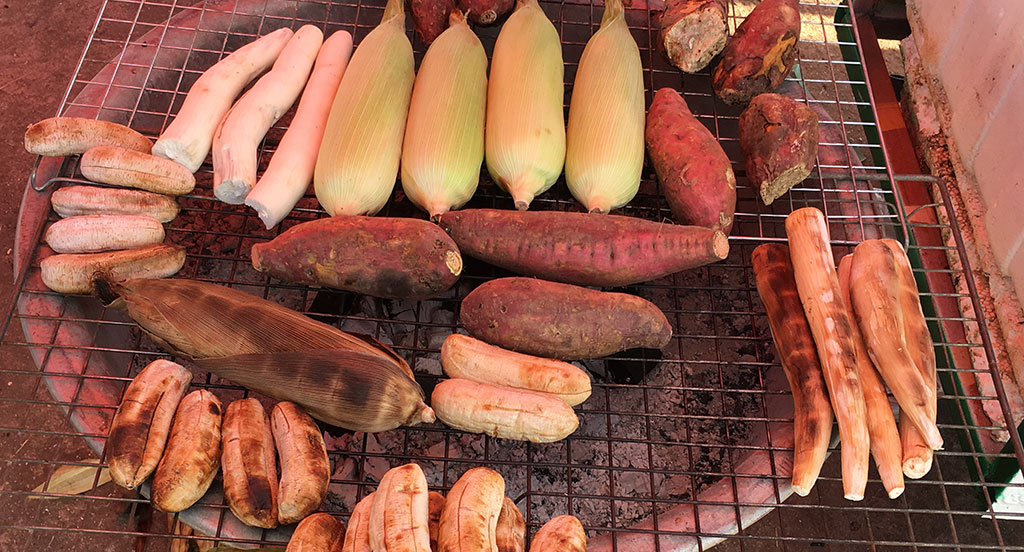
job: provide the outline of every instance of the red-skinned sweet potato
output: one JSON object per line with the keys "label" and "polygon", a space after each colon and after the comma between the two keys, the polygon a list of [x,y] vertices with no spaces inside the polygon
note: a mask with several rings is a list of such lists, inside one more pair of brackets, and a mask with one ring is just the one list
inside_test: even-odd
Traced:
{"label": "red-skinned sweet potato", "polygon": [[646,140],[648,152],[655,167],[662,191],[678,223],[709,227],[728,233],[732,227],[736,201],[736,181],[729,159],[713,135],[690,111],[683,97],[672,88],[662,88],[657,91],[648,113],[646,127]]}
{"label": "red-skinned sweet potato", "polygon": [[739,117],[739,140],[745,161],[747,177],[756,186],[765,205],[770,204],[808,176],[814,166],[818,147],[818,116],[813,110],[789,97],[772,93],[765,93],[755,97]]}
{"label": "red-skinned sweet potato", "polygon": [[474,23],[484,25],[494,24],[498,19],[512,10],[515,4],[515,0],[458,0],[458,8],[467,13],[467,18]]}
{"label": "red-skinned sweet potato", "polygon": [[727,43],[722,53],[721,60],[712,75],[712,85],[717,96],[729,105],[742,105],[748,103],[757,94],[774,91],[790,72],[796,60],[800,33],[800,17],[797,0],[765,0],[754,8]]}
{"label": "red-skinned sweet potato", "polygon": [[530,278],[513,277],[491,280],[479,286],[462,300],[459,320],[471,334],[484,341],[514,351],[564,360],[574,360],[600,357],[631,348],[661,348],[668,344],[673,331],[666,317],[657,306],[644,299],[629,294],[606,292]]}
{"label": "red-skinned sweet potato", "polygon": [[722,232],[707,228],[656,222],[624,216],[544,211],[514,211],[483,209],[472,209],[444,213],[438,224],[451,235],[463,253],[491,264],[529,276],[586,286],[623,286],[653,280],[664,276],[724,259],[728,253],[728,240]]}
{"label": "red-skinned sweet potato", "polygon": [[252,265],[258,270],[287,281],[321,285],[389,299],[424,299],[440,295],[454,284],[462,271],[462,260],[458,248],[452,240],[434,224],[418,219],[354,216],[336,216],[298,224],[267,243],[255,244],[252,248]]}
{"label": "red-skinned sweet potato", "polygon": [[728,36],[727,11],[724,0],[666,0],[665,9],[659,20],[659,47],[674,66],[686,72],[693,73],[705,68],[710,62],[725,46]]}
{"label": "red-skinned sweet potato", "polygon": [[419,37],[423,43],[429,45],[447,28],[450,14],[456,7],[456,0],[410,0],[409,5],[415,29]]}

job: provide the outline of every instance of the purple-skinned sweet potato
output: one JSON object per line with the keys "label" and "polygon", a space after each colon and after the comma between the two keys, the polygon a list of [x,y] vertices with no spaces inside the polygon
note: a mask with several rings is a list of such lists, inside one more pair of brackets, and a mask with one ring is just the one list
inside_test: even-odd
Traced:
{"label": "purple-skinned sweet potato", "polygon": [[456,9],[456,0],[410,0],[409,5],[415,29],[419,37],[423,43],[429,45],[448,27],[450,13]]}
{"label": "purple-skinned sweet potato", "polygon": [[624,286],[652,280],[724,259],[728,253],[728,240],[722,232],[708,228],[650,221],[626,216],[548,211],[513,211],[486,209],[472,209],[444,213],[439,220],[439,225],[450,234],[464,254],[521,274],[553,281],[589,286]]}
{"label": "purple-skinned sweet potato", "polygon": [[798,0],[764,0],[753,9],[726,44],[719,63],[712,74],[712,85],[717,96],[729,105],[744,105],[758,94],[771,92],[778,88],[792,69],[797,57],[800,28],[800,19]]}
{"label": "purple-skinned sweet potato", "polygon": [[252,248],[252,263],[255,269],[286,281],[324,286],[388,299],[424,299],[438,296],[452,286],[461,274],[462,259],[458,248],[449,236],[432,223],[417,219],[355,216],[336,216],[297,224],[269,242],[256,244]]}
{"label": "purple-skinned sweet potato", "polygon": [[690,111],[684,99],[674,89],[662,88],[657,91],[648,113],[646,125],[646,141],[649,155],[656,170],[662,191],[677,222],[720,230],[727,234],[731,230],[736,202],[736,181],[729,159],[713,135]]}
{"label": "purple-skinned sweet potato", "polygon": [[672,329],[666,317],[656,305],[634,295],[598,291],[576,286],[529,278],[513,277],[492,280],[482,284],[464,298],[460,310],[460,322],[472,335],[484,341],[509,350],[551,358],[570,360],[602,357],[631,348],[662,348],[671,340]]}

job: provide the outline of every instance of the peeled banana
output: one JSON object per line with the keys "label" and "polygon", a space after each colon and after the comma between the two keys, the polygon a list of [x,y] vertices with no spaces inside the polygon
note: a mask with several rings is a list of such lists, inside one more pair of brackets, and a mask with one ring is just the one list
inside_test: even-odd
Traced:
{"label": "peeled banana", "polygon": [[265,528],[273,528],[277,526],[278,481],[273,437],[270,427],[270,421],[261,403],[255,397],[232,402],[227,408],[223,423],[222,460],[225,498],[229,507],[238,519],[247,525]]}
{"label": "peeled banana", "polygon": [[271,428],[281,462],[281,475],[279,487],[277,517],[280,524],[296,523],[318,509],[326,496],[331,476],[330,463],[322,434],[313,419],[296,404],[285,401],[276,404],[271,413]]}
{"label": "peeled banana", "polygon": [[505,496],[495,531],[498,552],[525,552],[525,537],[526,531],[525,520],[522,514],[510,498]]}
{"label": "peeled banana", "polygon": [[177,408],[167,446],[155,472],[152,483],[152,503],[155,508],[164,512],[179,512],[191,506],[205,494],[220,468],[221,454],[221,429],[222,409],[220,400],[207,390],[197,390],[185,396]]}
{"label": "peeled banana", "polygon": [[438,546],[438,552],[497,552],[496,529],[504,498],[505,482],[499,473],[486,467],[477,467],[467,471],[451,488],[440,519]]}
{"label": "peeled banana", "polygon": [[289,541],[285,552],[342,552],[342,546],[345,534],[345,526],[330,514],[322,512],[308,516],[300,522]]}
{"label": "peeled banana", "polygon": [[440,520],[445,503],[445,497],[441,493],[431,490],[428,494],[428,510],[429,514],[428,525],[430,544],[432,552],[437,552],[438,548],[438,543]]}
{"label": "peeled banana", "polygon": [[429,530],[428,493],[426,480],[422,470],[417,464],[412,463],[390,469],[384,476],[378,486],[369,519],[369,532],[372,552],[430,552]]}
{"label": "peeled banana", "polygon": [[371,493],[365,497],[356,505],[351,514],[348,527],[345,536],[342,552],[371,552],[369,520],[375,499],[376,493]]}
{"label": "peeled banana", "polygon": [[163,453],[171,429],[174,413],[192,378],[192,373],[179,364],[160,359],[151,363],[142,370],[127,387],[120,406],[114,416],[108,438],[106,452],[111,478],[116,484],[132,490],[144,482],[155,470]]}
{"label": "peeled banana", "polygon": [[586,552],[586,532],[578,519],[570,515],[563,515],[551,519],[535,534],[530,546],[530,552]]}

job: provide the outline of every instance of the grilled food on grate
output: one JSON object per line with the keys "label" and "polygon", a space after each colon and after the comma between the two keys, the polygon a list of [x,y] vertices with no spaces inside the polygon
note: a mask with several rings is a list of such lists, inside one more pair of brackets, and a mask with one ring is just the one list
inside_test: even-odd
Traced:
{"label": "grilled food on grate", "polygon": [[322,434],[314,421],[297,404],[283,401],[276,404],[271,413],[271,428],[281,464],[281,473],[278,497],[279,501],[277,516],[281,525],[297,522],[318,509],[327,495],[331,475],[330,464]]}
{"label": "grilled food on grate", "polygon": [[465,472],[452,487],[445,502],[439,525],[438,552],[493,552],[497,550],[496,529],[504,498],[505,482],[499,473],[486,467],[476,467]]}

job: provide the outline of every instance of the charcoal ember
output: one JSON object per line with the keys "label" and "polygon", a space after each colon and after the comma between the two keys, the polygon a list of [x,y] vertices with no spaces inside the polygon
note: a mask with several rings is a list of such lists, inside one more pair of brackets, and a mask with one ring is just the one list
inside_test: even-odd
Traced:
{"label": "charcoal ember", "polygon": [[614,383],[633,384],[640,384],[651,371],[658,367],[662,358],[662,353],[659,349],[638,348],[627,350],[605,359],[605,367],[608,379]]}

